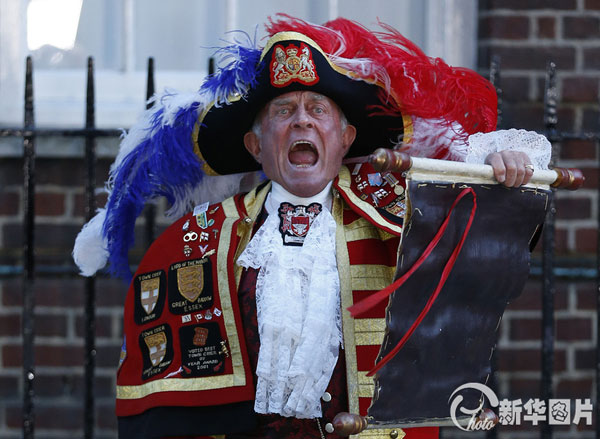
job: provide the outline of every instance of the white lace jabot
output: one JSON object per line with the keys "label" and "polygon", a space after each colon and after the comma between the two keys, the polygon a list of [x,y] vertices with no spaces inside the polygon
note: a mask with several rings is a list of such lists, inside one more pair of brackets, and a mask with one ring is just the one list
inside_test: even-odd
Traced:
{"label": "white lace jabot", "polygon": [[[335,232],[336,224],[331,214],[331,183],[320,193],[310,198],[300,198],[288,193],[280,185],[273,183],[272,190],[268,197],[265,205],[269,214],[267,219],[257,232],[237,261],[240,266],[260,268],[256,288],[257,311],[260,346],[256,373],[258,377],[255,404],[255,411],[259,413],[273,413],[300,418],[316,418],[322,416],[320,400],[328,385],[339,355],[339,348],[342,341],[340,299],[340,286],[335,254]],[[305,238],[302,246],[283,245],[278,208],[283,201],[296,205],[308,206],[316,201],[323,206],[322,212],[315,217]]]}

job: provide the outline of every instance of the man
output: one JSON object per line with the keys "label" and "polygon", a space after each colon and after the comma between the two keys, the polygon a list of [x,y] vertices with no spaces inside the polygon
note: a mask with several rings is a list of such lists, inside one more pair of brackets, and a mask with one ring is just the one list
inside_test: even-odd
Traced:
{"label": "man", "polygon": [[[394,267],[405,207],[402,175],[376,173],[367,163],[350,169],[342,166],[343,157],[366,155],[379,145],[404,144],[413,154],[426,143],[433,148],[427,155],[440,158],[457,156],[451,145],[465,145],[466,129],[494,129],[495,109],[482,107],[481,100],[494,104],[489,85],[471,72],[432,72],[453,105],[436,108],[418,106],[414,90],[427,90],[427,82],[406,88],[417,76],[410,76],[424,60],[433,71],[436,67],[406,40],[398,49],[398,35],[391,35],[392,44],[379,39],[355,24],[341,19],[319,28],[286,16],[270,25],[271,38],[260,53],[248,52],[202,86],[203,101],[172,109],[167,101],[149,117],[151,129],[132,130],[133,148],[126,141],[112,171],[113,192],[106,211],[99,216],[113,268],[126,270],[126,250],[131,241],[131,221],[142,209],[138,199],[166,193],[174,201],[200,180],[195,168],[201,165],[206,174],[228,174],[261,168],[269,182],[217,204],[200,204],[173,224],[150,248],[133,278],[125,306],[125,340],[117,381],[117,412],[121,437],[199,437],[225,433],[227,438],[333,437],[332,417],[351,406],[366,411],[365,400],[347,391],[348,370],[356,372],[357,352],[343,348],[348,317],[341,306],[359,290],[349,275],[353,267]],[[486,157],[499,181],[510,187],[527,183],[533,172],[528,155],[518,151],[495,151]],[[409,439],[437,437],[437,429],[406,429]],[[417,96],[427,103],[440,102],[438,89]],[[386,59],[400,60],[405,73],[399,78]],[[477,98],[453,94],[451,82],[467,81],[458,89]],[[201,162],[190,157],[190,119],[193,127],[193,151]],[[383,283],[391,283],[390,270],[385,271]],[[358,361],[373,364],[373,354]],[[437,127],[422,134],[417,127]],[[234,82],[238,88],[220,89]]]}

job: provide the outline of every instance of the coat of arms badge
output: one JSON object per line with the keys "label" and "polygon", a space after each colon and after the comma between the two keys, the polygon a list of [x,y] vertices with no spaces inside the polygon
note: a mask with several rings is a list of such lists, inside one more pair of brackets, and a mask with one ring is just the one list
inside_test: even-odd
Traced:
{"label": "coat of arms badge", "polygon": [[312,203],[308,206],[299,205],[297,206],[285,202],[280,205],[278,210],[280,219],[280,231],[282,235],[284,245],[288,245],[299,246],[303,245],[304,239],[307,234],[314,219],[322,210],[321,204],[317,203]]}
{"label": "coat of arms badge", "polygon": [[303,43],[298,47],[292,44],[288,45],[285,49],[280,45],[276,46],[272,56],[271,69],[271,82],[273,86],[278,87],[286,86],[290,82],[300,82],[308,85],[315,83],[319,80],[309,47]]}

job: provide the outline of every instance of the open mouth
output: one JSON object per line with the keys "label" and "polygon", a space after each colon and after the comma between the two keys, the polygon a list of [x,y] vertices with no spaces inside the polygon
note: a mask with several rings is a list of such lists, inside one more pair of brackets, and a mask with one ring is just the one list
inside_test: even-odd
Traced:
{"label": "open mouth", "polygon": [[314,165],[317,161],[319,156],[316,148],[311,142],[302,140],[304,141],[297,141],[293,143],[288,155],[289,161],[294,165],[298,167],[309,167]]}

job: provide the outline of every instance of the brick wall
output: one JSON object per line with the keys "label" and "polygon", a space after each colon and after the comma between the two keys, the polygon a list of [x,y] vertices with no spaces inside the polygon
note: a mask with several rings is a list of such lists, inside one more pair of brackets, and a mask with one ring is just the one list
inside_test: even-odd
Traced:
{"label": "brick wall", "polygon": [[[479,18],[479,69],[486,75],[492,55],[501,56],[501,86],[503,90],[503,127],[522,128],[544,132],[543,107],[546,63],[553,61],[556,65],[559,97],[558,130],[565,132],[600,132],[598,104],[600,77],[600,2],[596,0],[481,0]],[[590,279],[558,279],[555,300],[555,371],[553,385],[555,398],[594,398],[596,303],[596,284]],[[556,244],[559,265],[567,267],[573,265],[593,266],[597,243],[598,184],[597,163],[598,146],[592,141],[571,141],[557,144],[556,166],[582,168],[586,177],[585,187],[575,192],[559,191],[557,195]],[[497,356],[499,397],[525,400],[541,396],[540,370],[541,358],[541,280],[532,278],[520,297],[510,305],[501,325]],[[538,430],[529,423],[518,429],[498,427],[501,438],[538,437]],[[593,437],[591,428],[582,425],[556,428],[555,438]],[[539,260],[541,244],[537,246],[534,258]]]}
{"label": "brick wall", "polygon": [[[546,61],[553,60],[557,63],[560,99],[558,129],[564,131],[598,131],[598,100],[600,57],[600,0],[485,0],[480,2],[480,70],[485,75],[492,54],[502,55],[502,86],[504,93],[504,126],[543,131],[543,86]],[[38,277],[35,284],[36,308],[36,438],[81,437],[83,419],[83,318],[84,282],[71,276],[57,274]],[[39,268],[50,265],[70,267],[70,246],[83,222],[83,188],[84,170],[79,159],[40,158],[37,162],[36,225],[36,262]],[[595,284],[588,280],[571,281],[559,280],[556,294],[556,324],[555,393],[558,398],[594,398],[593,387],[595,333]],[[539,279],[533,278],[522,294],[510,307],[501,325],[498,356],[498,390],[501,397],[526,399],[540,397],[540,381],[541,287]],[[586,187],[574,193],[559,192],[557,202],[557,247],[563,266],[579,257],[586,263],[596,250],[597,182],[597,146],[592,142],[574,141],[560,145],[559,165],[583,168],[587,178]],[[22,285],[19,276],[1,276],[0,281],[0,438],[21,438],[21,317]],[[121,313],[126,287],[119,281],[99,278],[97,289],[97,392],[96,438],[114,438],[114,372],[121,342]],[[0,265],[20,265],[22,256],[22,159],[1,158],[0,163]],[[500,428],[501,437],[534,438],[540,434],[531,426],[515,431]],[[557,431],[556,438],[592,437],[591,431],[582,432],[571,428]],[[97,175],[99,183],[106,179],[110,160],[99,160]],[[458,430],[444,429],[444,437],[459,437]],[[133,253],[135,261],[143,251],[142,243]],[[105,202],[105,196],[99,194],[99,205]],[[143,242],[140,228],[136,242]],[[465,437],[476,438],[478,434],[470,433]],[[533,257],[539,259],[539,248]]]}

